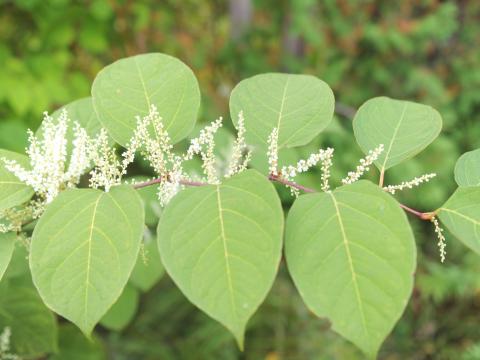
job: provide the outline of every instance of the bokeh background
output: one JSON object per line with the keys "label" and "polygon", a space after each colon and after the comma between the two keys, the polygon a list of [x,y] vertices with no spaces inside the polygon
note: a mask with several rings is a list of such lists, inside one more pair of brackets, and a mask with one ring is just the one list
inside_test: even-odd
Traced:
{"label": "bokeh background", "polygon": [[[396,183],[427,172],[436,172],[438,177],[420,189],[400,195],[403,203],[427,211],[440,206],[454,190],[453,169],[456,160],[463,152],[480,147],[480,1],[405,0],[401,1],[345,0],[181,0],[109,0],[0,0],[0,148],[23,152],[26,144],[26,128],[37,129],[44,111],[52,111],[69,102],[89,95],[91,82],[102,67],[119,58],[140,53],[158,51],[178,57],[192,68],[198,78],[202,93],[201,123],[223,114],[228,120],[228,99],[231,89],[242,79],[263,72],[287,72],[313,74],[327,82],[333,88],[337,101],[337,114],[333,124],[313,144],[336,147],[334,166],[337,178],[354,166],[361,154],[352,136],[351,117],[358,106],[371,97],[382,95],[425,103],[439,109],[444,121],[443,134],[420,155],[388,172],[387,183]],[[190,305],[166,276],[149,292],[142,295],[136,317],[123,331],[113,332],[97,327],[97,345],[87,343],[65,324],[60,342],[78,347],[78,359],[310,359],[362,359],[362,355],[351,345],[332,332],[327,321],[315,318],[304,306],[282,264],[279,276],[267,300],[251,321],[247,332],[245,353],[240,353],[226,330]],[[447,234],[447,262],[441,265],[432,227],[411,218],[419,250],[415,289],[404,315],[381,349],[379,359],[480,359],[480,257],[472,253]],[[285,206],[292,200],[283,194]],[[319,181],[314,175],[305,181]]]}

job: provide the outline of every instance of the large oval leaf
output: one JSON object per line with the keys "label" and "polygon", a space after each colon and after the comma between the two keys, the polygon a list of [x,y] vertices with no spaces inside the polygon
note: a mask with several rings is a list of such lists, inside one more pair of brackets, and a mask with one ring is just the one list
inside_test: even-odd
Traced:
{"label": "large oval leaf", "polygon": [[430,106],[412,102],[392,99],[387,97],[377,97],[367,101],[360,107],[353,120],[353,126],[355,137],[362,151],[366,153],[382,144],[384,145],[384,151],[375,162],[378,168],[383,171],[419,153],[435,139],[441,131],[442,121],[440,114]]}
{"label": "large oval leaf", "polygon": [[177,142],[189,134],[195,123],[200,103],[200,93],[197,80],[190,68],[176,58],[158,53],[153,53],[134,56],[119,60],[104,68],[96,77],[92,87],[92,94],[95,108],[100,120],[115,141],[125,146],[132,136],[136,125],[136,116],[143,116],[147,114],[152,104],[157,107],[172,141]]}
{"label": "large oval leaf", "polygon": [[0,282],[11,260],[13,252],[15,248],[15,241],[17,236],[16,233],[0,233]]}
{"label": "large oval leaf", "polygon": [[456,183],[460,186],[480,186],[480,148],[463,154],[458,160],[455,167],[454,174]]}
{"label": "large oval leaf", "polygon": [[457,189],[454,193],[441,208],[436,211],[442,222],[447,226],[451,233],[467,246],[476,252],[480,254],[480,187],[462,187]]}
{"label": "large oval leaf", "polygon": [[21,204],[29,200],[33,196],[34,192],[32,188],[21,181],[13,174],[4,167],[4,163],[1,159],[4,158],[17,161],[18,163],[27,168],[29,167],[29,161],[27,156],[4,150],[0,150],[0,210],[8,209]]}
{"label": "large oval leaf", "polygon": [[350,185],[344,186],[331,193],[315,193],[301,196],[294,204],[287,219],[286,238],[286,257],[289,270],[298,289],[307,306],[318,316],[329,318],[335,331],[355,344],[371,357],[375,356],[381,344],[403,312],[412,291],[416,256],[414,239],[406,217],[396,201],[378,187],[367,181],[361,181]]}
{"label": "large oval leaf", "polygon": [[300,75],[269,73],[254,76],[242,81],[233,89],[230,99],[230,111],[233,122],[237,126],[239,112],[243,110],[245,121],[247,143],[266,149],[269,135],[275,127],[279,132],[278,148],[300,146],[308,143],[326,127],[332,119],[334,108],[334,96],[332,91],[326,83],[316,77],[308,75]]}
{"label": "large oval leaf", "polygon": [[96,324],[121,294],[137,259],[144,226],[143,204],[134,190],[127,186],[114,187],[109,193],[91,189],[77,189],[64,191],[50,204],[35,228],[32,238],[30,258],[30,265],[34,282],[44,302],[54,311],[73,322],[88,336]]}
{"label": "large oval leaf", "polygon": [[26,358],[39,358],[46,354],[57,351],[57,326],[55,318],[51,311],[45,307],[40,298],[33,288],[24,286],[9,285],[7,289],[0,297],[0,330],[10,326],[11,334],[12,352]]}
{"label": "large oval leaf", "polygon": [[248,170],[227,180],[221,185],[213,185],[186,189],[176,196],[168,205],[162,215],[158,228],[159,247],[162,261],[168,273],[189,300],[209,315],[223,324],[234,334],[240,347],[243,348],[243,340],[246,323],[264,299],[273,283],[281,256],[283,225],[283,214],[280,202],[272,184],[263,176],[254,170]]}

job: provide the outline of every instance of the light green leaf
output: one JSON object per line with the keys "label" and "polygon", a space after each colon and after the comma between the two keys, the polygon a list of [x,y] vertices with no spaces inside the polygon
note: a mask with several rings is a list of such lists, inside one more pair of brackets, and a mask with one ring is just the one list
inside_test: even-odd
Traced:
{"label": "light green leaf", "polygon": [[151,241],[145,245],[145,255],[140,254],[136,264],[131,275],[130,280],[131,283],[142,291],[145,292],[149,291],[160,279],[164,273],[164,269],[160,259],[157,243],[153,241]]}
{"label": "light green leaf", "polygon": [[130,322],[133,318],[137,310],[139,299],[139,293],[134,287],[127,285],[124,289],[121,295],[116,302],[108,311],[103,317],[100,322],[101,325],[111,330],[119,331],[125,328]]}
{"label": "light green leaf", "polygon": [[161,258],[166,270],[187,298],[202,310],[228,328],[234,335],[242,349],[246,324],[266,296],[274,281],[281,255],[283,227],[283,214],[280,202],[272,184],[263,176],[254,170],[248,170],[225,181],[220,186],[212,185],[186,189],[174,197],[163,213],[157,230]]}
{"label": "light green leaf", "polygon": [[88,336],[96,324],[120,295],[129,277],[137,259],[144,226],[144,215],[142,202],[136,192],[129,186],[113,187],[108,193],[91,189],[74,189],[63,192],[50,204],[38,223],[33,233],[30,257],[30,266],[34,282],[44,302],[54,311],[73,322]]}
{"label": "light green leaf", "polygon": [[441,208],[437,210],[438,217],[447,227],[451,233],[472,250],[480,254],[480,187],[459,187]]}
{"label": "light green leaf", "polygon": [[54,316],[45,306],[36,292],[32,289],[28,287],[21,287],[10,285],[0,298],[0,331],[6,327],[10,327],[11,333],[11,337],[12,353],[27,357],[37,357],[57,350],[57,325]]}
{"label": "light green leaf", "polygon": [[29,200],[33,196],[34,192],[32,188],[21,181],[13,174],[4,167],[4,163],[1,159],[4,158],[17,161],[21,165],[28,168],[29,166],[29,161],[27,156],[4,150],[0,150],[0,206],[0,210],[8,209],[21,204]]}
{"label": "light green leaf", "polygon": [[87,340],[77,328],[70,324],[65,324],[60,327],[59,332],[59,349],[58,353],[52,355],[48,360],[107,360],[106,353],[99,340],[94,337],[93,341]]}
{"label": "light green leaf", "polygon": [[15,248],[15,241],[17,236],[16,233],[0,233],[0,280],[1,280],[9,264],[12,257],[13,252]]}
{"label": "light green leaf", "polygon": [[230,99],[230,111],[231,117],[236,127],[240,110],[244,113],[247,143],[258,146],[263,149],[267,147],[268,138],[274,127],[279,129],[279,148],[301,146],[307,144],[329,124],[333,117],[334,105],[334,96],[332,91],[326,83],[316,77],[308,75],[298,75],[274,73],[253,76],[242,81],[233,89]]}
{"label": "light green leaf", "polygon": [[200,103],[200,93],[197,81],[191,69],[179,60],[173,57],[158,53],[139,55],[119,60],[104,68],[96,77],[92,87],[92,94],[95,108],[100,120],[115,141],[125,146],[131,138],[136,127],[136,116],[143,116],[148,113],[151,105],[156,105],[171,139],[174,143],[186,137],[192,129],[195,123]]}
{"label": "light green leaf", "polygon": [[480,186],[480,148],[463,154],[458,160],[456,164],[454,172],[455,178],[456,183],[460,186]]}
{"label": "light green leaf", "polygon": [[413,235],[405,215],[395,200],[375,185],[364,180],[353,184],[340,187],[331,193],[319,193],[303,195],[295,202],[288,215],[286,231],[286,255],[288,267],[298,290],[308,307],[319,317],[326,317],[330,320],[335,331],[355,344],[371,357],[375,357],[380,346],[402,314],[412,292],[414,271],[416,262],[416,250]]}
{"label": "light green leaf", "polygon": [[417,154],[430,144],[440,133],[442,125],[442,120],[440,114],[430,106],[412,102],[392,99],[387,97],[376,97],[365,102],[358,110],[353,121],[353,127],[356,140],[363,152],[367,153],[382,144],[384,145],[384,150],[375,163],[380,170],[385,170]]}

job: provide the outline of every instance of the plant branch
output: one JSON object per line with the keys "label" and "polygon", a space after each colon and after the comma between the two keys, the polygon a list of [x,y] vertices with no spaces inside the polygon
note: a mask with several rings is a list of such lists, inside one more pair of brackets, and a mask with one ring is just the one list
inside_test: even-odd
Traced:
{"label": "plant branch", "polygon": [[[318,191],[304,186],[292,181],[287,180],[278,175],[270,174],[267,178],[271,181],[295,188],[306,193],[314,193]],[[422,220],[429,221],[435,216],[435,212],[427,212],[425,213],[411,208],[403,204],[399,203],[399,206],[407,212],[412,214],[416,216]],[[164,180],[160,179],[162,178],[152,179],[152,180],[136,184],[132,186],[136,189],[139,189],[145,187],[157,184],[159,184]],[[207,183],[194,181],[184,180],[180,180],[180,185],[191,186],[204,186],[209,184]]]}

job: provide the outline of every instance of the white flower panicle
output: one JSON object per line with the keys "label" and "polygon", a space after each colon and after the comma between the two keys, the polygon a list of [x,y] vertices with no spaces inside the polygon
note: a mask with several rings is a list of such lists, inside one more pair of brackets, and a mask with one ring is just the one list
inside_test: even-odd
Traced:
{"label": "white flower panicle", "polygon": [[278,175],[278,129],[274,128],[268,138],[268,149],[267,154],[269,166],[269,174],[276,175]]}
{"label": "white flower panicle", "polygon": [[110,146],[109,137],[105,129],[101,129],[100,133],[96,137],[91,148],[91,157],[95,166],[90,173],[90,187],[95,188],[103,187],[106,192],[108,192],[112,186],[121,185],[123,176],[127,174],[127,168],[134,160],[135,154],[139,147],[139,143],[135,137],[132,138],[127,145],[125,150],[121,155],[121,161],[117,156],[115,147]]}
{"label": "white flower panicle", "polygon": [[327,148],[327,153],[323,160],[322,158],[321,172],[322,170],[321,179],[322,185],[321,187],[322,191],[326,192],[330,191],[330,186],[329,182],[330,174],[330,169],[333,163],[332,161],[333,157],[334,149],[332,148]]}
{"label": "white flower panicle", "polygon": [[384,145],[380,144],[376,149],[370,150],[366,157],[360,160],[360,164],[356,167],[355,171],[348,172],[347,176],[342,180],[342,184],[347,185],[345,184],[350,184],[356,182],[364,173],[369,171],[371,164],[377,159],[384,149]]}
{"label": "white flower panicle", "polygon": [[246,169],[251,158],[251,150],[249,150],[245,139],[245,135],[246,131],[244,117],[241,110],[238,116],[237,128],[238,128],[236,141],[235,140],[229,162],[229,166],[227,171],[224,177],[228,178],[236,174],[241,172]]}
{"label": "white flower panicle", "polygon": [[10,353],[10,345],[11,331],[10,327],[5,327],[0,335],[0,360],[21,360],[19,356]]}
{"label": "white flower panicle", "polygon": [[214,152],[215,145],[214,136],[218,130],[222,125],[223,118],[221,117],[202,129],[198,137],[191,140],[191,143],[183,160],[191,160],[195,154],[200,154],[202,161],[203,161],[202,168],[209,184],[218,184],[219,180],[216,168],[216,160]]}
{"label": "white flower panicle", "polygon": [[2,159],[6,168],[22,181],[33,188],[36,194],[42,198],[47,203],[51,202],[63,188],[74,187],[79,181],[81,175],[87,170],[91,163],[91,141],[86,132],[75,122],[72,145],[73,149],[67,170],[67,135],[69,119],[67,111],[63,110],[56,121],[45,112],[44,117],[41,137],[36,136],[29,129],[29,146],[26,151],[30,161],[30,169],[26,169],[14,160]]}
{"label": "white flower panicle", "polygon": [[384,187],[383,190],[384,190],[392,194],[396,194],[396,191],[400,191],[406,189],[406,188],[411,189],[416,186],[418,186],[429,181],[437,175],[435,173],[431,173],[429,174],[425,174],[419,177],[415,177],[415,178],[409,181],[404,181],[400,184],[396,185],[389,185]]}
{"label": "white flower panicle", "polygon": [[442,264],[445,260],[446,256],[446,249],[445,251],[446,245],[446,240],[443,234],[444,229],[441,228],[438,220],[436,217],[432,217],[431,220],[435,228],[435,232],[437,236],[438,241],[437,246],[439,247],[440,257]]}
{"label": "white flower panicle", "polygon": [[[312,167],[316,165],[321,161],[322,167],[322,189],[324,188],[329,189],[328,180],[330,173],[330,167],[332,163],[332,160],[334,149],[330,148],[325,149],[327,150],[321,149],[317,152],[310,155],[306,160],[304,159],[299,160],[296,165],[283,166],[280,171],[282,178],[286,180],[291,181],[300,173],[306,172]],[[298,195],[298,190],[292,187],[289,187],[293,195]]]}

